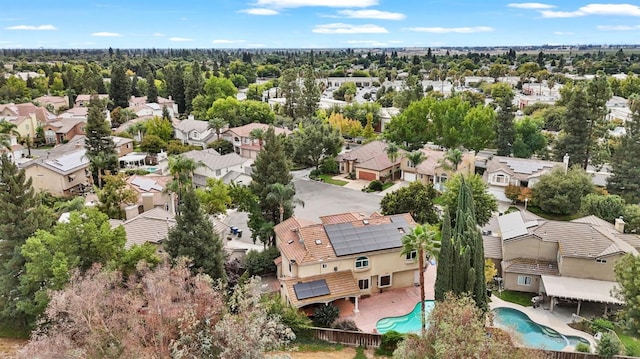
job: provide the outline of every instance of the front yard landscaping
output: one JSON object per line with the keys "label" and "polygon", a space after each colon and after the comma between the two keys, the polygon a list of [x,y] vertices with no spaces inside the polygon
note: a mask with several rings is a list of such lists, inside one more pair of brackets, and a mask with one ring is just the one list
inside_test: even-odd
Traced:
{"label": "front yard landscaping", "polygon": [[332,176],[333,175],[325,174],[321,174],[316,177],[319,179],[323,182],[335,185],[342,186],[346,185],[348,182],[346,181],[333,179]]}

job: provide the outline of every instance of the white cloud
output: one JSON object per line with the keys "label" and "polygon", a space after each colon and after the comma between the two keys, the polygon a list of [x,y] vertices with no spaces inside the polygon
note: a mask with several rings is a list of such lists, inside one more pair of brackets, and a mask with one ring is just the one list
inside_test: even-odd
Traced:
{"label": "white cloud", "polygon": [[167,40],[174,42],[190,42],[194,40],[190,38],[175,37],[171,37]]}
{"label": "white cloud", "polygon": [[17,26],[12,26],[4,28],[7,30],[18,30],[37,31],[48,31],[57,30],[56,26],[50,25],[40,25],[36,26],[32,25],[15,25]]}
{"label": "white cloud", "polygon": [[277,15],[280,13],[277,11],[272,9],[260,8],[248,8],[250,9],[246,9],[239,11],[245,13],[252,15],[265,16],[270,16]]}
{"label": "white cloud", "polygon": [[417,32],[437,33],[441,34],[446,33],[469,33],[486,32],[490,32],[495,30],[491,27],[481,26],[476,27],[457,27],[453,28],[435,27],[418,27],[406,28],[405,30]]}
{"label": "white cloud", "polygon": [[220,39],[216,39],[211,42],[214,44],[230,44],[239,43],[243,43],[246,41],[244,40],[238,40]]}
{"label": "white cloud", "polygon": [[372,24],[356,25],[340,23],[330,23],[332,24],[316,25],[312,32],[316,33],[325,34],[351,34],[374,33],[387,33],[388,31],[384,28],[377,25]]}
{"label": "white cloud", "polygon": [[337,12],[343,16],[350,18],[370,19],[391,20],[402,20],[406,18],[406,14],[399,13],[376,10],[342,10]]}
{"label": "white cloud", "polygon": [[540,3],[511,3],[506,6],[513,8],[526,9],[532,9],[536,10],[547,9],[555,8],[557,6],[548,4]]}
{"label": "white cloud", "polygon": [[165,34],[157,32],[156,32],[152,34],[155,37],[164,37],[165,35]]}
{"label": "white cloud", "polygon": [[576,33],[572,32],[557,31],[553,33],[556,35],[573,35]]}
{"label": "white cloud", "polygon": [[379,1],[377,0],[257,0],[256,5],[265,7],[282,8],[294,8],[311,6],[316,7],[328,7],[351,8],[363,8],[377,5]]}
{"label": "white cloud", "polygon": [[543,17],[548,18],[565,18],[586,16],[593,15],[624,16],[640,16],[640,6],[629,4],[588,4],[588,5],[581,7],[577,10],[573,11],[556,11],[546,10],[540,11]]}
{"label": "white cloud", "polygon": [[640,30],[640,25],[601,25],[597,26],[598,31],[599,30],[608,31],[629,31]]}
{"label": "white cloud", "polygon": [[96,33],[92,33],[91,36],[98,37],[122,37],[122,35],[118,33],[110,32],[94,32]]}

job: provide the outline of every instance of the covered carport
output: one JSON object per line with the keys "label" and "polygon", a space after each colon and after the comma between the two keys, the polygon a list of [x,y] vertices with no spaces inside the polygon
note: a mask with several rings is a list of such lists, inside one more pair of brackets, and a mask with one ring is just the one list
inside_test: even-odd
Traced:
{"label": "covered carport", "polygon": [[553,311],[556,301],[559,299],[578,300],[576,315],[580,315],[581,305],[583,301],[600,303],[604,304],[605,315],[609,304],[618,305],[625,303],[613,296],[613,292],[618,284],[617,282],[558,276],[546,275],[541,275],[542,287],[545,294],[551,298],[549,311]]}

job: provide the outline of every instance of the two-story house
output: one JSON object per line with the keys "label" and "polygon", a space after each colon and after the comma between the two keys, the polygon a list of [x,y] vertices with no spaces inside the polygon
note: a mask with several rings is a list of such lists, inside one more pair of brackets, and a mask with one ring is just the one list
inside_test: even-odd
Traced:
{"label": "two-story house", "polygon": [[185,119],[174,125],[175,132],[173,136],[184,144],[199,146],[205,149],[209,143],[215,141],[215,133],[210,129],[207,121],[203,121],[190,119]]}
{"label": "two-story house", "polygon": [[202,187],[206,186],[206,178],[212,178],[220,179],[232,172],[243,174],[250,174],[250,167],[253,161],[246,158],[240,157],[237,153],[232,153],[221,155],[214,149],[208,149],[199,151],[191,151],[181,154],[183,157],[192,159],[201,165],[195,169],[193,176],[193,184],[197,187]]}
{"label": "two-story house", "polygon": [[109,96],[108,94],[99,94],[95,95],[87,94],[79,94],[76,98],[74,103],[74,107],[86,107],[88,106],[92,96],[97,96],[99,100],[106,100],[110,97]]}
{"label": "two-story house", "polygon": [[74,151],[66,153],[56,157],[48,156],[52,158],[42,158],[25,163],[23,167],[27,177],[32,179],[33,188],[37,191],[45,191],[57,196],[61,196],[76,195],[84,193],[91,185],[91,174],[89,170],[90,162],[83,147]]}
{"label": "two-story house", "polygon": [[[270,125],[258,123],[251,123],[246,125],[238,127],[230,128],[225,131],[221,134],[221,138],[232,143],[234,147],[234,152],[242,157],[251,159],[255,159],[257,155],[262,149],[262,143],[260,139],[253,138],[251,135],[251,131],[255,129],[261,129],[266,132],[269,129]],[[292,133],[290,130],[282,128],[273,127],[275,134],[288,136]]]}
{"label": "two-story house", "polygon": [[398,288],[411,286],[418,282],[419,275],[415,252],[401,256],[402,248],[401,238],[416,225],[410,214],[405,214],[385,216],[375,213],[369,216],[359,213],[344,213],[321,217],[321,223],[314,223],[292,217],[275,226],[276,244],[281,254],[276,260],[278,277],[281,284],[281,295],[294,306],[299,308],[316,304],[327,304],[339,299],[354,300],[356,313],[358,311],[358,297],[394,288]]}
{"label": "two-story house", "polygon": [[59,144],[67,142],[76,136],[85,134],[86,119],[76,118],[60,118],[58,121],[50,122],[42,126],[44,132],[45,142],[48,144]]}
{"label": "two-story house", "polygon": [[[379,180],[383,181],[390,178],[393,170],[397,173],[400,171],[401,162],[402,158],[406,151],[400,149],[397,159],[393,163],[390,159],[386,151],[388,144],[383,141],[375,140],[336,157],[336,160],[339,164],[340,173],[355,173],[355,178],[370,181],[375,180]],[[393,177],[400,178],[397,174]]]}
{"label": "two-story house", "polygon": [[611,291],[616,285],[614,269],[616,262],[629,253],[637,255],[640,247],[640,237],[634,234],[624,234],[624,222],[618,218],[615,225],[593,216],[584,217],[568,222],[547,220],[519,211],[497,217],[497,232],[489,234],[501,242],[501,275],[505,289],[526,292],[544,293],[553,299],[563,299],[619,304],[620,301],[612,296]]}
{"label": "two-story house", "polygon": [[401,167],[404,180],[409,181],[413,181],[417,180],[426,184],[433,184],[435,189],[439,191],[445,191],[444,185],[449,178],[458,173],[468,175],[474,173],[475,169],[475,152],[464,152],[462,156],[462,160],[458,165],[455,171],[451,169],[451,165],[444,162],[446,152],[438,148],[433,148],[428,145],[418,150],[424,154],[425,159],[417,165],[413,163],[405,155],[401,160]]}
{"label": "two-story house", "polygon": [[162,117],[164,109],[168,111],[170,119],[172,119],[178,115],[178,105],[170,98],[157,97],[157,102],[148,103],[147,96],[143,96],[139,97],[131,96],[129,103],[129,107],[140,116],[153,116]]}
{"label": "two-story house", "polygon": [[16,104],[10,103],[8,104],[0,104],[0,120],[4,120],[8,121],[16,126],[15,130],[24,138],[26,137],[35,138],[37,128],[42,126],[51,121],[55,120],[56,116],[47,110],[46,108],[37,106],[31,103],[26,103]]}

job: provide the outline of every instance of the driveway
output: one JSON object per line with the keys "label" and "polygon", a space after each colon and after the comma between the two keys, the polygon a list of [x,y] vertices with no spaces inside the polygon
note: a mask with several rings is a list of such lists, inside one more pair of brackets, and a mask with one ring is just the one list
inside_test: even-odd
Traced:
{"label": "driveway", "polygon": [[[296,189],[296,197],[305,203],[304,207],[298,205],[295,209],[295,216],[304,219],[319,223],[319,217],[332,214],[351,212],[370,214],[375,211],[380,211],[380,196],[372,193],[366,193],[329,184],[316,181],[310,180],[302,174],[294,174],[294,178],[293,182]],[[239,240],[248,243],[252,243],[251,233],[247,225],[248,214],[234,210],[229,210],[224,221],[227,225],[237,227],[243,231],[242,236]]]}

